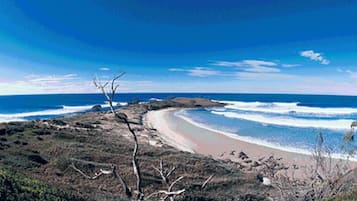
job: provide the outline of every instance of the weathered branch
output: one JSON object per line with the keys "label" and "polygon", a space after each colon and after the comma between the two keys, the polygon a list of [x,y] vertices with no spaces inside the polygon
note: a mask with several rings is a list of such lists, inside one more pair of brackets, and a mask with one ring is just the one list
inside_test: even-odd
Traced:
{"label": "weathered branch", "polygon": [[213,174],[209,177],[208,178],[203,184],[202,183],[201,189],[204,189],[209,182],[211,181],[214,176],[214,174]]}
{"label": "weathered branch", "polygon": [[185,189],[181,189],[181,190],[170,192],[164,190],[160,190],[157,192],[155,192],[149,195],[145,198],[145,200],[149,200],[151,197],[161,194],[167,195],[165,197],[160,200],[164,200],[168,198],[167,197],[179,195],[185,192]]}
{"label": "weathered branch", "polygon": [[172,191],[173,188],[175,184],[183,179],[185,177],[181,176],[179,177],[170,184],[169,179],[169,178],[176,169],[176,167],[174,166],[170,169],[168,170],[164,169],[163,160],[161,159],[159,164],[159,168],[157,168],[153,166],[153,169],[157,171],[161,177],[164,185],[166,185],[167,189],[168,190],[160,190],[151,194],[145,198],[146,200],[156,195],[164,194],[164,197],[162,197],[159,199],[165,201],[168,197],[170,200],[170,201],[174,201],[174,197],[185,192],[185,189],[184,189],[177,191]]}
{"label": "weathered branch", "polygon": [[123,190],[127,198],[130,199],[132,197],[132,193],[130,188],[128,186],[124,179],[122,178],[120,174],[117,174],[116,169],[116,165],[113,170],[113,174],[114,178],[118,179],[121,184],[123,188]]}
{"label": "weathered branch", "polygon": [[98,178],[103,175],[108,175],[113,174],[113,172],[114,166],[112,167],[113,169],[109,170],[106,170],[100,169],[98,173],[97,171],[94,175],[95,176],[90,176],[86,174],[75,166],[73,162],[70,166],[73,169],[79,173],[86,178],[92,180],[94,180]]}

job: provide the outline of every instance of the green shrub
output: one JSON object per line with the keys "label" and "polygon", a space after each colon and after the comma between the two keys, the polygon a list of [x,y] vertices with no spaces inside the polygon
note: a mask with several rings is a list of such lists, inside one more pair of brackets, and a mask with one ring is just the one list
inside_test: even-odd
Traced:
{"label": "green shrub", "polygon": [[86,200],[70,193],[51,187],[39,181],[17,173],[7,168],[0,167],[0,200],[3,201],[20,201],[18,200],[25,201],[83,201]]}
{"label": "green shrub", "polygon": [[326,201],[357,201],[357,190],[355,190],[344,194],[335,196],[325,200]]}

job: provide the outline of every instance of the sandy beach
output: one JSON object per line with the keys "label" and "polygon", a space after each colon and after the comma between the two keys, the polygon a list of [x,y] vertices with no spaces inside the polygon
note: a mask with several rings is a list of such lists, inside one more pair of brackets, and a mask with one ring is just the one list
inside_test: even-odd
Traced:
{"label": "sandy beach", "polygon": [[[294,172],[295,176],[302,175],[313,165],[313,159],[311,155],[285,151],[255,144],[233,138],[218,132],[195,125],[188,121],[173,114],[180,109],[171,108],[162,110],[148,112],[145,117],[145,122],[146,126],[157,129],[166,143],[183,151],[187,151],[205,155],[218,159],[228,159],[236,161],[239,152],[243,152],[248,155],[251,160],[256,161],[263,158],[267,158],[273,156],[276,158],[281,158],[281,162],[290,167],[294,166],[300,168]],[[356,162],[349,162],[352,167],[357,167]]]}

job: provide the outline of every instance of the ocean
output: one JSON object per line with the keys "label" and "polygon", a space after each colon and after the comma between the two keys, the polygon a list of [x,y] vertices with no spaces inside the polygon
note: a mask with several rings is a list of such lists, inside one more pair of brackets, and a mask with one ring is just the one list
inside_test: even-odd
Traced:
{"label": "ocean", "polygon": [[[115,100],[119,107],[134,101],[146,102],[152,100],[176,97],[200,97],[227,103],[228,105],[224,107],[195,109],[180,111],[174,114],[199,126],[218,131],[231,137],[257,144],[283,150],[309,154],[316,145],[317,134],[322,133],[324,137],[324,144],[337,156],[342,155],[343,135],[349,131],[351,123],[357,119],[357,96],[305,95],[269,94],[215,94],[193,93],[126,93],[118,94]],[[59,94],[55,95],[26,95],[0,96],[0,122],[19,121],[69,116],[90,111],[93,106],[99,104],[104,108],[108,107],[103,94]],[[351,145],[357,147],[356,142]]]}

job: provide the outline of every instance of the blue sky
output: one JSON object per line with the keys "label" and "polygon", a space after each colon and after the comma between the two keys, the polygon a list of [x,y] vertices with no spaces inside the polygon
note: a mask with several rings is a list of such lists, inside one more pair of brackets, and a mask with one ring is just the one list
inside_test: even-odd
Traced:
{"label": "blue sky", "polygon": [[121,81],[121,91],[126,92],[228,92],[261,93],[336,94],[357,95],[357,1],[335,0],[304,0],[294,1],[278,0],[264,1],[260,0],[238,1],[183,0],[177,1],[158,0],[142,1],[129,0],[125,1],[48,1],[44,0],[22,1],[10,1],[0,0],[0,94],[65,93],[80,93],[97,92],[91,82],[93,75],[97,74],[102,79],[108,79],[114,74],[125,71],[126,75]]}

